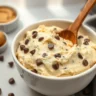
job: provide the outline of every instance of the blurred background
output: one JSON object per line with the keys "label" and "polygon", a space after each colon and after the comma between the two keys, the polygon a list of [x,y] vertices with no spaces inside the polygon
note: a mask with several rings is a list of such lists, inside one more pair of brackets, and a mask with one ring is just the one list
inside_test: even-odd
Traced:
{"label": "blurred background", "polygon": [[68,4],[76,4],[80,3],[83,4],[81,3],[86,2],[86,0],[0,0],[0,3],[4,3],[9,4],[7,3],[12,4],[18,5],[18,7],[22,7],[26,6],[33,7],[39,7],[42,6],[40,7],[51,5],[60,5],[60,6]]}
{"label": "blurred background", "polygon": [[26,22],[26,25],[39,20],[53,18],[60,18],[69,19],[73,19],[71,20],[75,19],[78,14],[84,5],[86,1],[87,0],[0,0],[0,4],[3,5],[1,4],[6,4],[10,5],[14,7],[16,7],[16,8],[18,11],[19,12],[21,21]]}

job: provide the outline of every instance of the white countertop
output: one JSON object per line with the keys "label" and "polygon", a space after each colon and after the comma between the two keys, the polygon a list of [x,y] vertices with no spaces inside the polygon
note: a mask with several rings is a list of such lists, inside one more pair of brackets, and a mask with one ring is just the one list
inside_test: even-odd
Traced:
{"label": "white countertop", "polygon": [[[68,1],[70,1],[70,0],[57,0],[56,2],[53,0],[42,0],[42,4],[40,0],[8,0],[0,0],[0,4],[7,4],[16,7],[17,11],[18,10],[20,17],[20,23],[18,28],[12,32],[8,34],[8,47],[6,51],[2,54],[0,54],[0,55],[4,55],[4,62],[0,62],[0,88],[2,88],[2,95],[0,96],[8,96],[8,93],[12,92],[16,95],[14,96],[43,96],[39,94],[30,89],[22,79],[19,75],[18,71],[17,70],[15,65],[14,68],[10,68],[8,65],[9,60],[10,61],[13,61],[11,53],[11,47],[12,41],[16,33],[25,26],[26,26],[32,23],[36,22],[40,20],[54,18],[69,19],[74,20],[80,11],[80,10],[84,4],[85,0],[75,0],[71,1],[71,5]],[[16,81],[16,84],[12,85],[9,84],[8,81],[12,76]],[[46,5],[46,3],[47,1],[49,5]],[[56,4],[52,3],[55,2]]]}

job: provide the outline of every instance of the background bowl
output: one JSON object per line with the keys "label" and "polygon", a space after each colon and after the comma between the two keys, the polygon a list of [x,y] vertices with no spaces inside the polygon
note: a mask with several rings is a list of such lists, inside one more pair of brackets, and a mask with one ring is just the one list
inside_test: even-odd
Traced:
{"label": "background bowl", "polygon": [[[74,76],[64,77],[59,78],[57,77],[50,77],[42,76],[38,74],[36,74],[32,72],[31,72],[21,65],[19,61],[17,60],[16,55],[16,50],[19,44],[19,42],[22,38],[23,40],[24,34],[27,32],[25,31],[31,30],[38,27],[38,26],[43,24],[44,25],[50,26],[54,25],[59,27],[64,28],[68,27],[72,22],[73,21],[65,20],[44,20],[46,21],[42,21],[31,25],[23,29],[19,32],[17,34],[15,38],[14,39],[12,46],[12,54],[18,70],[21,76],[28,85],[29,87],[38,92],[46,95],[53,96],[64,96],[71,95],[81,90],[89,84],[94,77],[96,73],[96,65],[93,66],[93,67],[86,71],[80,74]],[[92,41],[96,43],[96,33],[88,27],[83,25],[80,29],[81,33],[88,35]]]}
{"label": "background bowl", "polygon": [[16,18],[15,18],[12,20],[6,23],[0,23],[0,30],[1,30],[7,33],[11,32],[15,29],[16,29],[19,23],[19,15],[17,11],[13,6],[7,5],[0,5],[0,7],[6,7],[11,9],[14,10],[15,14],[16,12]]}

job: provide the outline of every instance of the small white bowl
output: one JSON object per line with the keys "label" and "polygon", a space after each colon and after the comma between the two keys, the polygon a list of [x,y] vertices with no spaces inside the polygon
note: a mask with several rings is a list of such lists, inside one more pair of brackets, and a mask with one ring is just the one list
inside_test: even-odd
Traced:
{"label": "small white bowl", "polygon": [[[16,50],[19,44],[19,42],[22,38],[23,40],[24,34],[27,32],[25,31],[31,30],[38,27],[38,26],[43,24],[44,25],[51,26],[53,25],[63,28],[69,27],[68,26],[73,22],[69,20],[46,20],[44,21],[38,22],[34,24],[32,24],[29,26],[23,29],[19,32],[17,34],[14,39],[12,46],[12,55],[16,64],[18,70],[21,76],[28,85],[29,87],[38,92],[49,96],[66,96],[71,95],[81,90],[89,84],[94,77],[96,73],[96,65],[95,65],[91,68],[84,72],[74,76],[64,77],[50,77],[44,76],[37,74],[34,73],[30,71],[21,65],[17,58],[16,57]],[[96,42],[96,33],[88,27],[83,25],[80,30],[82,33],[87,34],[90,38],[92,40],[95,42]]]}
{"label": "small white bowl", "polygon": [[0,54],[4,52],[6,50],[8,43],[8,38],[6,33],[4,32],[3,32],[6,40],[5,44],[0,47]]}
{"label": "small white bowl", "polygon": [[0,5],[0,7],[6,7],[10,8],[15,11],[16,15],[16,18],[15,18],[9,22],[5,23],[0,23],[0,30],[1,30],[7,33],[11,32],[15,29],[16,29],[18,25],[19,17],[17,10],[13,7],[8,5]]}

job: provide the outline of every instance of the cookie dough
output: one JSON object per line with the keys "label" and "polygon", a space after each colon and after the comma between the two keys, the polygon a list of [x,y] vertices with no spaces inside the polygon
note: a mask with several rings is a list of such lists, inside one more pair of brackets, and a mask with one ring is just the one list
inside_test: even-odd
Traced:
{"label": "cookie dough", "polygon": [[19,46],[18,46],[16,54],[17,58],[22,65],[29,70],[37,74],[40,74],[46,76],[54,76],[58,77],[67,76],[72,76],[78,74],[87,70],[93,66],[96,62],[96,44],[91,41],[89,37],[82,34],[79,34],[78,39],[78,45],[73,45],[71,41],[63,39],[64,38],[59,37],[59,36],[57,33],[61,31],[62,29],[58,27],[54,26],[47,26],[41,25],[36,29],[29,31],[27,31],[24,37],[24,39],[19,42]]}

